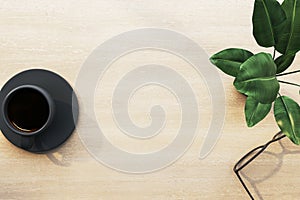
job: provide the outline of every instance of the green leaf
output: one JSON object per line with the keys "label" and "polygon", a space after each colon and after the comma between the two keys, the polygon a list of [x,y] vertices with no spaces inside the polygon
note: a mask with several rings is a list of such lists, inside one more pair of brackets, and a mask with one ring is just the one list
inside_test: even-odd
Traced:
{"label": "green leaf", "polygon": [[280,24],[281,25],[286,20],[286,16],[285,13],[281,7],[281,5],[275,0],[255,0],[253,15],[252,19],[253,25],[253,34],[257,42],[260,46],[267,47],[275,46],[277,40],[277,36]]}
{"label": "green leaf", "polygon": [[284,23],[284,25],[280,30],[278,37],[278,41],[276,45],[276,50],[280,52],[282,54],[290,54],[288,53],[294,54],[298,51],[300,50],[300,0],[285,0],[282,5],[282,7],[286,14],[287,18],[287,19]]}
{"label": "green leaf", "polygon": [[275,64],[277,65],[277,74],[280,73],[284,72],[285,70],[289,68],[289,66],[293,63],[295,56],[295,54],[289,54],[285,55],[282,55],[275,60]]}
{"label": "green leaf", "polygon": [[210,58],[211,63],[212,63],[220,69],[225,73],[232,76],[236,77],[239,72],[240,67],[242,63],[252,56],[253,56],[253,53],[243,49],[229,48],[231,49],[226,49],[215,54]]}
{"label": "green leaf", "polygon": [[299,106],[295,101],[290,98],[285,96],[281,96],[276,99],[274,107],[274,113],[276,121],[279,127],[286,136],[294,143],[298,145],[300,144],[300,108]]}
{"label": "green leaf", "polygon": [[246,120],[248,127],[252,127],[258,123],[265,118],[270,111],[272,106],[272,103],[268,104],[262,104],[252,97],[248,97],[246,101],[245,108],[245,114]]}
{"label": "green leaf", "polygon": [[270,54],[264,53],[260,53],[253,56],[246,61],[241,65],[240,72],[234,81],[234,85],[238,91],[246,95],[255,98],[259,102],[263,104],[272,103],[276,99],[279,88],[279,84],[276,78],[276,65],[273,60]]}

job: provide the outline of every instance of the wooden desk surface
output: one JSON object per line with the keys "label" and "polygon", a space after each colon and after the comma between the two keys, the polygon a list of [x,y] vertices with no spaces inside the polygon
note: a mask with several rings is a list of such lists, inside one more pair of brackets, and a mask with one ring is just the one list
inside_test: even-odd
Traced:
{"label": "wooden desk surface", "polygon": [[[156,52],[144,52],[148,56],[133,55],[117,65],[115,69],[125,69],[111,74],[98,85],[95,98],[98,99],[95,109],[99,120],[105,125],[104,129],[113,132],[118,131],[111,116],[111,109],[105,102],[109,103],[110,83],[118,82],[119,74],[131,68],[131,62],[138,64],[149,62],[148,58],[155,58],[156,63],[165,61],[185,75],[193,87],[196,94],[200,112],[199,134],[187,152],[174,164],[156,172],[138,175],[121,173],[104,166],[91,156],[81,142],[77,132],[60,148],[53,153],[38,155],[29,153],[15,147],[0,134],[0,199],[207,199],[247,199],[247,196],[231,169],[236,161],[249,150],[269,140],[278,130],[271,114],[264,121],[254,128],[246,128],[243,112],[244,98],[235,91],[232,85],[232,78],[220,73],[226,93],[226,118],[221,138],[209,156],[202,160],[199,159],[199,153],[211,117],[212,109],[206,106],[209,95],[203,84],[203,78],[195,76],[191,67],[183,65],[171,57],[165,57]],[[175,1],[167,0],[138,1],[134,0],[87,1],[83,0],[52,0],[38,1],[0,0],[0,86],[4,85],[7,80],[15,74],[26,69],[41,68],[52,70],[61,75],[74,85],[79,69],[93,49],[110,38],[123,32],[143,27],[167,28],[184,34],[199,44],[209,55],[228,47],[241,47],[257,52],[265,50],[257,46],[252,36],[251,20],[253,5],[253,0],[216,0],[212,1],[198,0]],[[300,149],[284,138],[283,142],[284,152],[279,144],[272,145],[265,154],[244,171],[250,179],[249,185],[260,199],[298,199],[300,194],[298,187],[300,183]],[[134,105],[129,106],[133,121],[142,126],[149,123],[147,109],[137,109],[145,106],[145,100],[154,95],[157,101],[174,102],[173,96],[162,90],[151,88],[135,95]],[[170,137],[162,137],[153,142],[145,141],[136,142],[123,136],[120,138],[111,136],[112,143],[130,151],[136,151],[137,143],[145,152],[154,150],[170,142]],[[166,116],[173,121],[166,131],[178,128],[178,108]],[[282,88],[287,94],[294,94],[294,98],[300,102],[298,91],[294,88]],[[300,67],[300,61],[298,57],[292,68]],[[291,76],[294,81],[299,80],[299,75]]]}

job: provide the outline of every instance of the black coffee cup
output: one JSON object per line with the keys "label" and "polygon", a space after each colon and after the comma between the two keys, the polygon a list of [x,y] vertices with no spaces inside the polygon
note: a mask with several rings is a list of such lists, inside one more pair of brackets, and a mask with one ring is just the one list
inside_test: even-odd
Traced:
{"label": "black coffee cup", "polygon": [[79,111],[77,99],[73,89],[69,83],[61,76],[51,71],[42,69],[29,69],[21,72],[15,75],[8,80],[1,89],[0,94],[0,129],[6,139],[16,146],[30,152],[37,153],[45,153],[58,147],[64,143],[71,135],[75,129],[78,117]]}
{"label": "black coffee cup", "polygon": [[43,88],[36,85],[22,85],[15,88],[6,95],[3,100],[2,105],[2,116],[4,116],[4,121],[6,124],[13,132],[23,136],[31,136],[36,135],[46,130],[51,123],[54,115],[55,109],[55,105],[53,100],[47,91]]}

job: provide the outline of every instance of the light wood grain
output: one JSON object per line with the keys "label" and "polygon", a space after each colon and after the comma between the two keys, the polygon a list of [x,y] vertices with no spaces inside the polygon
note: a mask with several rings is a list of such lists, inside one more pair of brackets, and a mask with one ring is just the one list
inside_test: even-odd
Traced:
{"label": "light wood grain", "polygon": [[[200,111],[199,134],[189,150],[176,162],[168,167],[153,173],[138,175],[120,173],[104,166],[98,162],[90,155],[82,144],[76,131],[66,144],[51,154],[39,155],[28,153],[13,146],[1,134],[0,139],[0,199],[149,199],[247,199],[246,194],[232,171],[233,164],[250,149],[261,144],[270,139],[278,130],[271,115],[253,129],[247,129],[243,114],[244,97],[238,94],[232,86],[232,78],[220,73],[226,93],[226,119],[221,137],[211,154],[203,160],[199,160],[199,152],[210,120],[212,109],[204,106],[209,97],[202,78],[196,77],[191,67],[182,65],[176,59],[168,58],[166,60],[188,78],[196,93]],[[253,0],[188,0],[182,1],[164,0],[122,0],[99,1],[93,0],[46,0],[42,1],[32,0],[0,0],[0,86],[4,85],[7,80],[15,74],[26,69],[43,68],[52,70],[66,78],[73,86],[80,68],[87,57],[96,47],[108,39],[123,32],[143,27],[165,28],[183,33],[204,48],[208,55],[228,47],[239,47],[258,52],[266,49],[259,48],[251,35],[251,20]],[[265,154],[245,171],[253,179],[251,184],[256,184],[257,192],[264,199],[298,199],[300,193],[298,187],[300,183],[299,176],[300,150],[285,139],[283,143],[287,150],[281,157],[276,157],[272,154]],[[98,119],[105,125],[104,130],[114,132],[116,127],[111,118],[111,111],[107,104],[113,83],[118,80],[118,74],[112,73],[108,77],[112,82],[102,80],[103,84],[99,84],[96,93],[97,104],[95,105]],[[123,137],[111,136],[110,138],[115,144],[131,151],[150,151],[168,143],[171,137],[162,137],[138,150],[135,143]],[[144,106],[143,101],[149,98],[154,90],[150,88],[134,97],[136,105],[130,107],[134,122],[143,125],[149,123],[146,111],[136,109]],[[168,116],[173,122],[168,128],[175,131],[178,126],[178,110],[174,109]],[[159,90],[154,91],[158,101],[175,101],[169,94]],[[122,64],[124,69],[117,73],[124,73],[130,69],[130,63],[134,58],[115,65],[118,70]],[[292,95],[300,102],[298,91],[287,87],[282,90]],[[276,143],[268,150],[278,156],[280,152],[280,146]],[[164,60],[159,54],[153,53],[158,62]],[[293,68],[300,67],[300,59],[297,58]],[[299,75],[291,76],[294,81],[299,81]],[[146,62],[146,57],[140,63]]]}

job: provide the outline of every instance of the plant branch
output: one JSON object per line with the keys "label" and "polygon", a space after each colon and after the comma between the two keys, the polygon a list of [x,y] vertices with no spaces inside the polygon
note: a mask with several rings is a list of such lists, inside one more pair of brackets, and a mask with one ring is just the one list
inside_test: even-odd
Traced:
{"label": "plant branch", "polygon": [[298,84],[289,82],[278,80],[278,82],[291,85],[295,86],[300,87],[300,85]]}
{"label": "plant branch", "polygon": [[300,71],[300,70],[296,70],[296,71],[289,72],[287,73],[283,73],[276,75],[277,77],[282,76],[288,75],[296,73],[299,73]]}
{"label": "plant branch", "polygon": [[275,60],[276,52],[276,50],[274,46],[273,56],[273,60]]}

